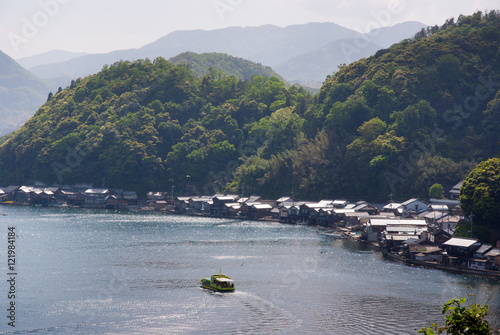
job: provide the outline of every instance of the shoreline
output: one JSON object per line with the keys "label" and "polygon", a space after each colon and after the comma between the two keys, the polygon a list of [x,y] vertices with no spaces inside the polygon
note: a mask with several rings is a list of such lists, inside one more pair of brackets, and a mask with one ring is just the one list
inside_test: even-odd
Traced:
{"label": "shoreline", "polygon": [[[353,233],[350,228],[334,226],[335,227],[317,225],[283,222],[278,219],[266,218],[249,218],[236,216],[234,217],[228,217],[222,216],[218,217],[207,214],[197,213],[190,214],[173,211],[155,211],[153,208],[133,210],[129,208],[116,209],[84,207],[80,206],[43,206],[40,208],[73,209],[96,209],[108,212],[114,211],[136,213],[153,213],[158,214],[208,218],[219,219],[236,219],[242,221],[271,222],[282,224],[314,227],[318,229],[331,229],[337,231],[346,239],[357,243],[361,246],[366,246],[374,249],[373,252],[381,252],[384,258],[388,260],[404,264],[408,266],[420,267],[438,270],[455,274],[462,274],[478,276],[484,278],[500,281],[500,271],[458,268],[451,267],[439,264],[435,262],[431,262],[408,259],[396,254],[385,251],[378,243],[361,240],[359,232]],[[31,206],[28,204],[10,203],[0,202],[0,205],[20,207],[41,207],[39,206]],[[8,216],[4,213],[0,213],[0,216]]]}
{"label": "shoreline", "polygon": [[408,259],[396,254],[382,251],[383,256],[387,259],[395,262],[402,263],[408,266],[421,267],[429,269],[434,269],[456,274],[463,274],[472,275],[495,280],[500,281],[500,272],[498,271],[472,269],[458,268],[450,267],[433,262],[430,262]]}

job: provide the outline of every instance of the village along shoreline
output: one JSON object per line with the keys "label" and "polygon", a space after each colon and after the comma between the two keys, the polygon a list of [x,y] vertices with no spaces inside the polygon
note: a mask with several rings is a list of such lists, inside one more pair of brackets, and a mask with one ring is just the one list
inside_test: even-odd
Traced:
{"label": "village along shoreline", "polygon": [[364,201],[352,203],[346,200],[322,200],[318,202],[298,201],[286,196],[276,200],[265,200],[258,196],[243,197],[229,194],[217,194],[210,196],[177,196],[164,192],[148,192],[146,200],[139,200],[136,193],[119,190],[97,189],[72,190],[55,187],[47,188],[36,188],[27,186],[0,188],[0,205],[69,208],[103,209],[147,213],[159,213],[206,217],[307,225],[320,227],[330,238],[346,238],[382,252],[386,258],[408,265],[436,269],[454,273],[474,275],[500,280],[500,241],[495,246],[481,243],[478,239],[452,237],[457,223],[462,219],[457,198],[461,182],[450,191],[451,200],[441,199],[431,199],[430,205],[414,197],[402,203],[391,202],[385,205],[374,205]]}

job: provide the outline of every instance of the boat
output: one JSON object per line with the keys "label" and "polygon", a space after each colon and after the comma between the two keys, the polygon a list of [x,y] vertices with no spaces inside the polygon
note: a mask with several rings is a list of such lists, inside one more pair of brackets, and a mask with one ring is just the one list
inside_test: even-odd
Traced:
{"label": "boat", "polygon": [[200,281],[202,287],[208,289],[219,292],[223,292],[234,291],[235,289],[234,285],[234,281],[229,277],[223,274],[219,270],[219,274],[215,274],[210,277],[212,278],[202,278]]}
{"label": "boat", "polygon": [[330,237],[334,239],[344,239],[348,238],[342,233],[332,232],[323,232],[319,234]]}

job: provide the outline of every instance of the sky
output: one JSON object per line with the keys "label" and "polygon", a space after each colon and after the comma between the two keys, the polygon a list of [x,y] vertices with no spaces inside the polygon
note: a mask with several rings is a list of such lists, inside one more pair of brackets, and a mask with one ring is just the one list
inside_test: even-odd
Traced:
{"label": "sky", "polygon": [[104,53],[121,49],[138,48],[176,30],[192,30],[196,29],[211,30],[234,26],[256,26],[268,24],[283,26],[313,22],[332,22],[365,33],[374,28],[390,26],[407,21],[418,21],[428,25],[442,25],[448,18],[471,14],[477,11],[500,9],[500,0],[139,0],[0,0],[0,50],[15,59],[38,54],[53,50],[93,53]]}

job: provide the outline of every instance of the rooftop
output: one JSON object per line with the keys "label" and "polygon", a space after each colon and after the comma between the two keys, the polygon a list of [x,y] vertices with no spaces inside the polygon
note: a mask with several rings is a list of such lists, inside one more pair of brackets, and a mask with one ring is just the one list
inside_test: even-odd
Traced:
{"label": "rooftop", "polygon": [[389,225],[412,226],[427,226],[427,224],[425,220],[415,219],[370,219],[370,224],[373,226],[385,226]]}
{"label": "rooftop", "polygon": [[476,239],[464,238],[452,238],[449,240],[442,244],[445,245],[462,247],[469,247],[473,245],[474,244],[480,242]]}

